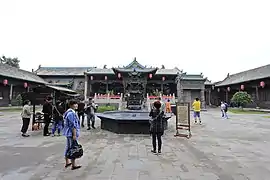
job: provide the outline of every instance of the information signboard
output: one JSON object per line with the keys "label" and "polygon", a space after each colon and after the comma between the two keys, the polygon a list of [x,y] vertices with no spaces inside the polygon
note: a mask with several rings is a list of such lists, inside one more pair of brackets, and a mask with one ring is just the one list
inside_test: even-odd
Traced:
{"label": "information signboard", "polygon": [[[190,138],[191,136],[191,132],[190,115],[190,104],[188,103],[177,103],[176,106],[176,132],[175,136],[185,137]],[[184,132],[186,133],[180,133],[179,130]]]}

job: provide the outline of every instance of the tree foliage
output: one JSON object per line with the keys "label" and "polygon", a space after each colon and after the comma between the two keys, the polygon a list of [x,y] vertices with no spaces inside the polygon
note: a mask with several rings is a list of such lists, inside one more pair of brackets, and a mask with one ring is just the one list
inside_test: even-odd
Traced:
{"label": "tree foliage", "polygon": [[233,96],[231,100],[234,103],[242,107],[246,106],[247,104],[252,103],[252,99],[250,95],[246,92],[239,91],[241,92],[236,92]]}
{"label": "tree foliage", "polygon": [[17,57],[13,58],[3,56],[1,57],[0,58],[0,63],[6,64],[14,67],[19,68],[19,65],[20,61]]}

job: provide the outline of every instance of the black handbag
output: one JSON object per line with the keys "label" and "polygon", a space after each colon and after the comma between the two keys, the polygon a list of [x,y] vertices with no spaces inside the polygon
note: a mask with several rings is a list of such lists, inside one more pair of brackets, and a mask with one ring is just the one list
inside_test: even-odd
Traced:
{"label": "black handbag", "polygon": [[77,159],[83,156],[83,150],[82,145],[78,144],[79,143],[75,140],[73,140],[71,148],[68,150],[67,154],[67,158],[70,159]]}

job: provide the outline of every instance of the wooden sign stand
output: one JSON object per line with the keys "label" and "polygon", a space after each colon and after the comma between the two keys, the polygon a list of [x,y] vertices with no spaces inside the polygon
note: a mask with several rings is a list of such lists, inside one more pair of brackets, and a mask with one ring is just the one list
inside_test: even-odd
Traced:
{"label": "wooden sign stand", "polygon": [[[173,136],[178,137],[182,137],[191,138],[191,131],[190,114],[190,104],[188,103],[177,103],[176,106],[176,134]],[[184,133],[179,133],[179,129],[180,130],[188,131],[188,134]]]}

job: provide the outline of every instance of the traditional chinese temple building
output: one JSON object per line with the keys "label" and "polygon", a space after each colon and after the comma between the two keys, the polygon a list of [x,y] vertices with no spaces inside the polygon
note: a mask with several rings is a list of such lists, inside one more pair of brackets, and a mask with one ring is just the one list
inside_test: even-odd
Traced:
{"label": "traditional chinese temple building", "polygon": [[172,95],[178,96],[176,77],[181,75],[181,87],[183,91],[182,97],[183,101],[192,102],[196,97],[200,98],[204,103],[210,93],[207,93],[205,84],[206,78],[201,74],[196,74],[194,75],[185,73],[177,68],[167,69],[164,67],[160,68],[143,66],[135,59],[128,65],[121,67],[107,68],[105,65],[104,68],[90,67],[40,67],[34,72],[52,85],[57,85],[70,88],[83,93],[87,97],[94,96],[94,94],[126,94],[129,90],[131,88],[129,83],[132,79],[133,75],[139,76],[140,86],[134,88],[141,88],[145,97],[148,93],[149,96]]}
{"label": "traditional chinese temple building", "polygon": [[222,81],[216,84],[215,87],[215,93],[217,93],[217,97],[221,100],[226,100],[224,101],[230,102],[231,98],[232,98],[233,94],[239,91],[245,91],[249,93],[252,97],[253,101],[253,103],[249,105],[251,107],[270,108],[270,64],[268,65],[267,65],[252,69],[238,73],[230,75],[228,74],[226,78]]}
{"label": "traditional chinese temple building", "polygon": [[38,94],[41,99],[39,103],[42,104],[44,101],[45,96],[50,95],[51,92],[55,91],[60,92],[71,93],[75,93],[75,92],[71,90],[66,88],[62,88],[57,86],[53,86],[47,82],[42,78],[38,76],[34,73],[30,72],[14,67],[4,64],[0,63],[0,106],[16,105],[20,105],[18,103],[18,96],[27,92],[32,92],[33,90],[38,88],[44,90],[44,92]]}

